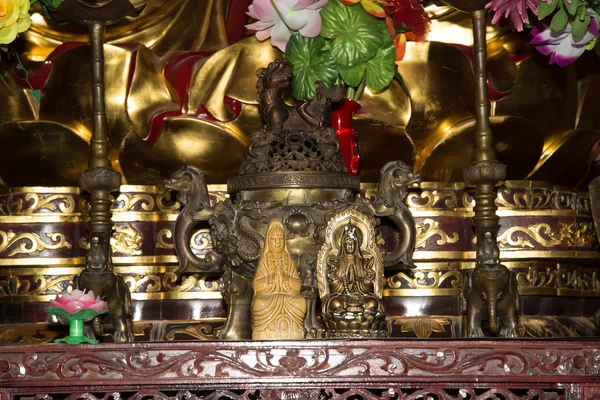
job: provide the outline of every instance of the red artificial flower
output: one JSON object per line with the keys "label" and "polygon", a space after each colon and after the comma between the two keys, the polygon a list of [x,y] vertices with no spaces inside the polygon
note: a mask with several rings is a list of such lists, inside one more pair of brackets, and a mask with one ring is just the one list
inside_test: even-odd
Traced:
{"label": "red artificial flower", "polygon": [[[418,0],[386,0],[384,7],[386,14],[391,17],[394,27],[406,34],[408,40],[425,41],[430,27],[430,20],[426,12]],[[404,25],[405,29],[399,28]],[[392,33],[396,36],[396,32]]]}

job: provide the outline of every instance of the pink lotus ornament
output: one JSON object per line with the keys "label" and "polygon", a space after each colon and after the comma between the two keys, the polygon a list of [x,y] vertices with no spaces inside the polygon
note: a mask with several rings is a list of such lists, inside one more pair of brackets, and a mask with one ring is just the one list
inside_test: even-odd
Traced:
{"label": "pink lotus ornament", "polygon": [[50,301],[50,307],[47,311],[50,315],[55,315],[62,320],[69,322],[70,332],[69,336],[65,338],[55,340],[55,342],[62,342],[72,344],[88,343],[95,344],[99,341],[83,336],[83,323],[92,319],[99,315],[107,312],[107,303],[98,296],[96,298],[93,291],[86,292],[76,289],[69,293],[65,291],[57,296],[56,299]]}

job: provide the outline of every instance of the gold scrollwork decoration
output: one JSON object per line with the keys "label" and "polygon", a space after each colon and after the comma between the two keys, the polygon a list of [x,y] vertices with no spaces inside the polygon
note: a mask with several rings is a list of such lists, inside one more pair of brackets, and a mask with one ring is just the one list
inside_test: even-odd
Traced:
{"label": "gold scrollwork decoration", "polygon": [[157,275],[151,274],[143,276],[123,276],[125,282],[129,288],[132,293],[138,292],[147,293],[156,293],[162,290],[161,278]]}
{"label": "gold scrollwork decoration", "polygon": [[426,248],[427,240],[435,236],[440,236],[436,241],[436,245],[441,246],[450,243],[456,243],[459,239],[458,233],[454,232],[450,235],[441,229],[439,222],[429,218],[427,218],[416,224],[416,241],[415,248]]}
{"label": "gold scrollwork decoration", "polygon": [[449,280],[452,288],[461,288],[463,284],[463,276],[461,271],[431,271],[427,272],[421,271],[415,271],[412,277],[402,272],[399,272],[386,279],[387,287],[391,289],[409,288],[418,289],[438,289],[445,281]]}
{"label": "gold scrollwork decoration", "polygon": [[[448,318],[436,317],[399,317],[394,319],[394,323],[401,326],[401,332],[413,332],[419,338],[429,338],[433,332],[441,333],[445,332],[445,326],[451,323]],[[453,326],[455,323],[453,320]]]}
{"label": "gold scrollwork decoration", "polygon": [[183,328],[177,328],[169,331],[166,336],[166,340],[171,341],[175,340],[175,334],[182,334],[186,335],[202,340],[209,340],[214,339],[213,326],[208,324],[197,324],[199,325],[194,325]]}
{"label": "gold scrollwork decoration", "polygon": [[138,193],[134,194],[126,193],[121,193],[116,199],[113,204],[111,208],[112,211],[117,212],[135,211],[135,205],[139,203],[142,210],[145,211],[152,211],[155,206],[155,201],[153,197],[149,194],[142,194]]}
{"label": "gold scrollwork decoration", "polygon": [[165,191],[159,194],[158,194],[156,202],[157,206],[160,211],[178,211],[181,207],[181,203],[173,199],[173,195],[171,191]]}
{"label": "gold scrollwork decoration", "polygon": [[16,234],[11,230],[7,231],[0,231],[0,254],[2,254],[18,242],[21,242],[18,246],[8,253],[7,257],[11,257],[20,254],[33,254],[41,252],[45,250],[54,250],[64,248],[71,249],[72,245],[67,241],[65,235],[61,233],[45,233],[45,236],[49,238],[53,243],[44,242],[39,235],[35,233],[24,233]]}
{"label": "gold scrollwork decoration", "polygon": [[172,237],[172,233],[170,229],[160,229],[157,235],[157,241],[155,247],[155,248],[168,249],[174,249],[174,243],[169,243],[165,240],[167,239],[171,239]]}
{"label": "gold scrollwork decoration", "polygon": [[62,334],[62,333],[46,324],[7,324],[0,327],[0,343],[50,343],[58,336]]}
{"label": "gold scrollwork decoration", "polygon": [[170,272],[164,275],[162,279],[162,283],[165,289],[170,292],[219,292],[222,288],[222,280],[214,281],[207,281],[205,277],[199,274],[195,274],[190,276],[184,276],[181,281],[181,284],[177,285],[178,277],[174,273]]}
{"label": "gold scrollwork decoration", "polygon": [[517,282],[519,287],[530,288],[553,288],[556,283],[557,271],[555,268],[547,267],[530,267],[527,272],[517,272],[516,276]]}
{"label": "gold scrollwork decoration", "polygon": [[191,238],[191,248],[197,250],[205,250],[213,248],[213,244],[210,238],[210,229],[201,229],[195,232],[194,232]]}
{"label": "gold scrollwork decoration", "polygon": [[27,193],[25,196],[25,202],[32,202],[25,208],[19,207],[20,209],[14,213],[19,214],[32,214],[40,211],[41,210],[46,210],[51,212],[58,211],[61,213],[68,214],[73,212],[75,208],[75,201],[72,195],[64,194],[56,194],[44,197],[34,193]]}
{"label": "gold scrollwork decoration", "polygon": [[547,189],[539,188],[526,187],[524,192],[516,192],[510,188],[501,188],[498,192],[498,196],[495,202],[501,207],[505,207],[523,209],[545,209],[550,207],[552,200],[552,191]]}
{"label": "gold scrollwork decoration", "polygon": [[[31,279],[23,279],[19,276],[10,274],[0,281],[0,296],[34,295],[40,295],[57,294],[71,287],[74,275],[52,276],[45,276],[40,274],[36,275]],[[32,288],[32,281],[36,284]]]}
{"label": "gold scrollwork decoration", "polygon": [[[457,196],[456,192],[448,190],[440,190],[442,191],[434,190],[424,190],[419,193],[408,193],[406,201],[411,209],[425,209],[432,208],[443,199],[444,201],[444,206],[447,208],[453,208],[457,206]],[[422,204],[422,200],[426,200],[426,202]]]}
{"label": "gold scrollwork decoration", "polygon": [[[534,244],[521,235],[515,236],[515,234],[520,233],[526,235],[536,243],[543,247],[550,248],[561,246],[574,247],[590,247],[595,243],[596,239],[594,232],[591,228],[591,223],[581,222],[576,222],[571,224],[561,223],[558,231],[554,231],[548,223],[540,223],[528,226],[529,227],[517,226],[511,227],[498,236],[498,243],[512,247],[523,248],[535,248]],[[473,241],[475,244],[475,237]]]}

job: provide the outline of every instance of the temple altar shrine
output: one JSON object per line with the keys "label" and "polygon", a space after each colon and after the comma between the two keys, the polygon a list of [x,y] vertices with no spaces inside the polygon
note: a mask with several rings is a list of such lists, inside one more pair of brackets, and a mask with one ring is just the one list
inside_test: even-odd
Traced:
{"label": "temple altar shrine", "polygon": [[[527,34],[487,20],[461,4],[420,2],[427,17],[428,40],[408,40],[402,60],[395,63],[395,79],[381,91],[364,87],[351,120],[360,161],[360,173],[351,175],[343,139],[334,127],[338,100],[334,85],[317,86],[314,97],[294,101],[290,85],[277,100],[292,117],[280,131],[268,124],[264,91],[274,62],[285,56],[270,40],[260,41],[244,26],[257,20],[247,13],[254,0],[131,0],[128,17],[103,22],[96,47],[89,27],[100,12],[84,24],[56,22],[61,18],[33,6],[30,26],[11,45],[20,59],[0,60],[0,141],[0,282],[0,399],[453,399],[600,399],[600,254],[593,213],[600,207],[589,183],[600,174],[600,109],[594,95],[600,91],[600,60],[597,47],[566,67],[548,64],[548,58],[536,51]],[[133,343],[117,343],[114,324],[101,318],[85,325],[101,343],[69,345],[52,342],[71,333],[69,325],[47,312],[49,301],[75,288],[97,242],[108,250],[107,268],[128,287],[131,302],[122,309],[130,318]],[[498,315],[517,315],[513,338],[502,337],[489,303],[490,283],[476,284],[482,307],[474,311],[468,293],[476,267],[505,266],[510,282],[515,282],[513,310],[499,305]],[[83,184],[79,174],[90,172],[98,150],[98,94],[93,89],[103,74],[106,169],[121,177],[113,191]],[[306,315],[292,315],[296,340],[252,340],[253,313],[260,314],[266,327],[277,311],[282,325],[299,303]],[[466,179],[482,150],[492,152],[505,173],[495,180]],[[293,289],[279,288],[277,302],[256,287],[257,275],[270,284],[274,266],[292,268]],[[275,262],[268,255],[267,228],[273,220],[284,232],[285,254],[292,262]],[[344,251],[342,233],[325,234],[345,209],[362,220],[343,220],[355,247]],[[473,34],[479,25],[487,30],[483,75]],[[475,104],[485,104],[493,138],[479,141],[483,114]],[[467,334],[466,314],[480,320],[483,339]],[[346,328],[370,312],[377,313],[377,325]],[[485,231],[500,256],[481,251]],[[82,4],[110,11],[110,1],[81,0]],[[493,294],[500,300],[511,290],[508,283]],[[96,64],[99,48],[104,60],[100,76]],[[325,321],[335,332],[325,333]]]}

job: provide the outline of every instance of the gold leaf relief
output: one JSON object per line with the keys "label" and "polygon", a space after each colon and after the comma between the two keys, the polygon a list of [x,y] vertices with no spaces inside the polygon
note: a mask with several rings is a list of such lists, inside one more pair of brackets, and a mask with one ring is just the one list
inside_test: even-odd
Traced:
{"label": "gold leaf relief", "polygon": [[[440,200],[444,200],[444,206],[448,208],[452,208],[457,206],[457,197],[456,192],[447,190],[447,191],[441,190],[443,191],[433,190],[434,191],[424,190],[419,193],[408,193],[406,201],[409,207],[415,209],[420,209],[433,208]],[[425,198],[426,202],[422,203]]]}
{"label": "gold leaf relief", "polygon": [[549,288],[553,288],[556,282],[557,269],[553,268],[545,267],[547,268],[539,267],[530,267],[527,273],[523,272],[518,272],[516,276],[517,282],[519,287],[534,287],[541,288],[545,287]]}
{"label": "gold leaf relief", "polygon": [[42,326],[23,324],[8,324],[0,327],[0,343],[49,343],[58,336],[62,332],[58,332],[52,329],[46,324],[39,324]]}
{"label": "gold leaf relief", "polygon": [[63,213],[72,213],[75,208],[75,201],[72,195],[62,194],[58,194],[42,197],[35,193],[27,193],[25,196],[25,201],[32,202],[30,205],[25,208],[20,207],[20,210],[15,213],[22,214],[32,214],[41,210],[45,210],[53,212],[57,210]]}
{"label": "gold leaf relief", "polygon": [[439,236],[439,240],[438,238],[435,243],[439,246],[458,242],[459,239],[458,232],[454,232],[450,235],[440,228],[440,222],[427,218],[416,224],[416,241],[415,248],[426,248],[427,240],[435,236]]}
{"label": "gold leaf relief", "polygon": [[207,281],[205,277],[199,274],[195,274],[190,276],[184,276],[181,280],[181,284],[177,284],[178,276],[171,272],[163,275],[162,283],[165,289],[170,292],[216,292],[220,291],[222,285],[221,281]]}
{"label": "gold leaf relief", "polygon": [[[9,270],[9,275],[0,280],[0,296],[30,295],[34,296],[39,295],[57,294],[69,288],[71,288],[74,275],[54,276],[44,276],[40,274],[34,276],[32,280],[27,279],[16,275],[12,275]],[[34,285],[32,288],[32,281]]]}
{"label": "gold leaf relief", "polygon": [[210,229],[201,229],[195,232],[194,232],[191,238],[191,243],[190,245],[192,249],[199,250],[205,250],[213,248],[213,244],[210,238]]}
{"label": "gold leaf relief", "polygon": [[135,205],[139,203],[142,210],[147,211],[153,211],[155,204],[154,198],[148,194],[131,194],[121,193],[116,199],[113,204],[111,208],[112,211],[117,211],[121,212],[130,211],[135,211]]}
{"label": "gold leaf relief", "polygon": [[171,191],[166,191],[159,194],[156,201],[158,209],[161,211],[178,211],[181,207],[180,203],[174,199]]}
{"label": "gold leaf relief", "polygon": [[463,284],[463,277],[461,271],[446,271],[448,272],[436,271],[425,272],[421,271],[415,271],[412,277],[404,273],[400,272],[388,278],[387,279],[387,287],[393,289],[397,289],[408,286],[409,288],[420,289],[438,289],[445,281],[449,280],[453,288],[461,288]]}
{"label": "gold leaf relief", "polygon": [[[128,255],[141,255],[142,253],[141,247],[143,242],[144,237],[142,233],[137,230],[132,224],[121,224],[119,225],[115,225],[113,233],[110,241],[112,252]],[[79,247],[86,250],[90,248],[89,239],[86,237],[82,237],[79,241]]]}
{"label": "gold leaf relief", "polygon": [[404,317],[396,319],[396,323],[401,325],[401,332],[414,332],[418,338],[429,338],[434,331],[440,333],[445,332],[444,326],[450,324],[449,320],[445,318],[429,317]]}
{"label": "gold leaf relief", "polygon": [[8,253],[6,257],[11,257],[18,254],[35,254],[47,250],[54,250],[64,248],[71,249],[72,245],[67,241],[65,235],[61,233],[45,233],[45,236],[50,239],[52,243],[48,243],[42,240],[38,234],[34,233],[22,233],[17,235],[12,230],[6,231],[0,231],[0,255],[19,242],[18,246]]}
{"label": "gold leaf relief", "polygon": [[498,191],[498,195],[496,202],[499,206],[504,207],[524,209],[544,209],[550,207],[552,198],[552,191],[545,189],[535,189],[530,187],[526,187],[524,192],[515,192],[509,188],[503,188]]}
{"label": "gold leaf relief", "polygon": [[148,293],[154,293],[162,291],[161,278],[158,276],[153,274],[149,274],[144,276],[124,276],[123,278],[125,282],[129,288],[131,293],[139,292]]}
{"label": "gold leaf relief", "polygon": [[166,336],[166,340],[171,341],[175,340],[175,334],[184,334],[202,340],[210,340],[214,339],[213,326],[206,324],[200,324],[198,325],[188,326],[184,328],[174,329],[169,331]]}
{"label": "gold leaf relief", "polygon": [[123,225],[115,225],[114,231],[110,241],[113,252],[128,255],[141,255],[142,253],[141,248],[144,237],[132,224],[125,224]]}
{"label": "gold leaf relief", "polygon": [[158,232],[157,237],[157,241],[155,247],[155,248],[168,249],[174,249],[174,246],[175,247],[173,243],[169,243],[165,240],[167,239],[171,239],[172,237],[172,233],[170,229],[162,229]]}
{"label": "gold leaf relief", "polygon": [[560,246],[575,247],[588,247],[594,244],[596,240],[595,235],[591,227],[591,223],[575,223],[571,224],[561,223],[558,231],[553,231],[552,227],[547,223],[538,223],[527,227],[519,226],[514,226],[508,229],[498,236],[498,243],[513,247],[530,248],[535,248],[534,244],[521,235],[513,236],[518,233],[526,235],[536,243],[547,248],[551,248]]}

